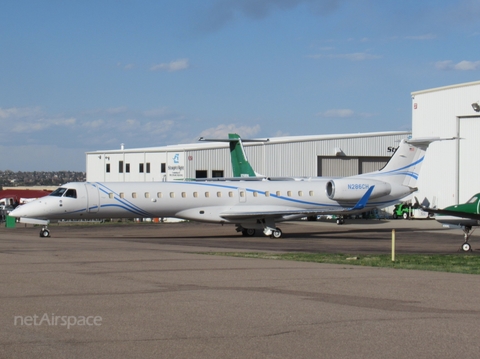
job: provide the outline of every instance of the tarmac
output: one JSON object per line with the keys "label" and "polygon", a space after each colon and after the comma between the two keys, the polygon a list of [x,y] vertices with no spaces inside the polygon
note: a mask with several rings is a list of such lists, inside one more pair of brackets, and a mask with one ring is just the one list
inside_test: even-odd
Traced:
{"label": "tarmac", "polygon": [[[293,251],[361,253],[389,253],[391,249],[391,231],[395,229],[397,240],[397,253],[455,253],[463,241],[462,232],[445,230],[433,220],[356,221],[341,226],[323,222],[296,222],[280,224],[285,237],[273,240],[261,235],[249,238],[236,234],[233,227],[198,223],[150,224],[56,225],[50,227],[52,238],[40,238],[36,227],[0,228],[0,358],[280,358],[478,358],[480,351],[480,276],[447,273],[227,257],[205,254],[212,251]],[[475,233],[471,241],[473,248],[480,247]]]}

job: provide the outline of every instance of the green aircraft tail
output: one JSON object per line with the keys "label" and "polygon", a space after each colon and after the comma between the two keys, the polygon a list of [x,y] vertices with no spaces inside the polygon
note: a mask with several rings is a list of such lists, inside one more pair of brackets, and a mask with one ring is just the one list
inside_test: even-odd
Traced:
{"label": "green aircraft tail", "polygon": [[238,134],[229,134],[229,143],[233,174],[234,177],[256,177],[257,175],[251,166],[247,159],[243,146],[242,140]]}

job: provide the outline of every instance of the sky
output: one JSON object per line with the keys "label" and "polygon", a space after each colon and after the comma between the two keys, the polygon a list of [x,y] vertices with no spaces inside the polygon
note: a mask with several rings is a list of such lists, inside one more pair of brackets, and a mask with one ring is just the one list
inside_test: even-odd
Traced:
{"label": "sky", "polygon": [[411,130],[412,109],[411,92],[480,80],[480,0],[177,0],[173,1],[133,0],[3,0],[0,5],[0,171],[85,171],[85,151],[106,150],[151,147],[196,142],[199,137],[222,138],[234,132],[245,138],[253,138]]}

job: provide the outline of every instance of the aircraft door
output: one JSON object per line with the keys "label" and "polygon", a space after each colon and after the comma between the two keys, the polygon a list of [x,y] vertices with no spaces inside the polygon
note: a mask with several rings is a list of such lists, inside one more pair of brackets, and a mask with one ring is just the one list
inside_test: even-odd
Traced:
{"label": "aircraft door", "polygon": [[85,183],[86,190],[87,196],[87,203],[86,212],[89,213],[97,213],[99,210],[100,205],[99,192],[98,187],[94,185],[91,183]]}

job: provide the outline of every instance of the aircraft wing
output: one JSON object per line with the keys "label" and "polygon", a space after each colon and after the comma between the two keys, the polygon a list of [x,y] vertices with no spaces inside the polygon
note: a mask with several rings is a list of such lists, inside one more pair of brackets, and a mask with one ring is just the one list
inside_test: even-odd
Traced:
{"label": "aircraft wing", "polygon": [[375,186],[371,186],[357,203],[352,207],[330,207],[319,209],[320,208],[308,209],[295,209],[295,208],[283,210],[275,210],[271,207],[267,207],[262,210],[258,210],[258,206],[252,207],[253,211],[242,206],[242,211],[237,211],[223,212],[220,216],[223,218],[230,220],[239,220],[243,219],[272,217],[277,218],[288,216],[302,216],[326,214],[335,215],[339,214],[341,215],[353,212],[357,212],[364,209],[373,191]]}
{"label": "aircraft wing", "polygon": [[465,218],[471,219],[480,220],[480,214],[470,213],[471,212],[457,211],[451,210],[437,209],[421,206],[421,209],[426,212],[431,213],[443,215],[454,216],[454,217]]}
{"label": "aircraft wing", "polygon": [[461,218],[465,218],[477,220],[480,220],[480,214],[462,211],[451,210],[447,209],[438,209],[432,208],[419,204],[417,198],[415,198],[418,205],[423,211],[430,213],[443,215],[448,216],[452,216]]}

